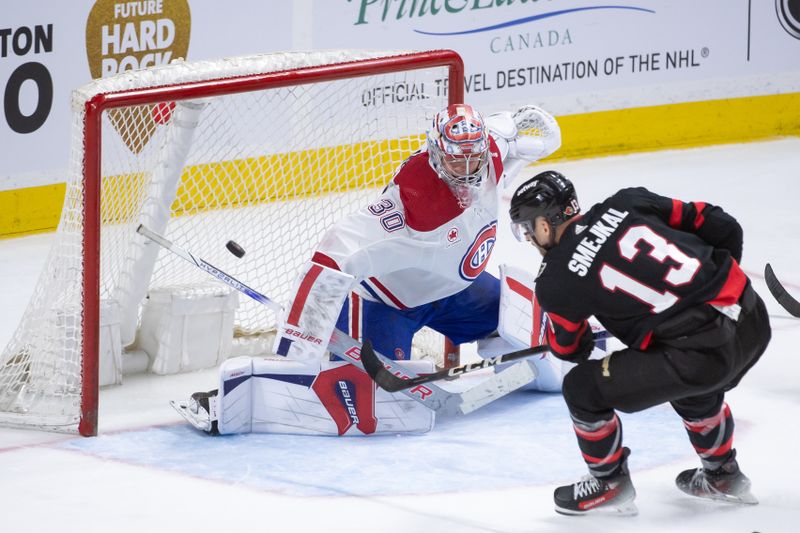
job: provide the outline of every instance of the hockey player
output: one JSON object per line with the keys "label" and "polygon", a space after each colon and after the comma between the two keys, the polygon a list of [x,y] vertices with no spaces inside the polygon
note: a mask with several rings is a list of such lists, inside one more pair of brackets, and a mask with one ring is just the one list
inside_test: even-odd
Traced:
{"label": "hockey player", "polygon": [[[441,333],[457,344],[483,338],[497,330],[500,288],[499,280],[485,271],[496,239],[498,187],[510,181],[509,166],[516,172],[524,162],[537,160],[552,153],[560,146],[560,129],[551,115],[533,106],[523,107],[514,117],[509,113],[494,114],[485,120],[471,105],[461,104],[447,107],[435,115],[427,137],[427,147],[406,160],[376,202],[342,220],[327,231],[310,261],[301,273],[294,298],[286,313],[275,352],[294,359],[321,358],[327,348],[324,342],[334,325],[357,339],[371,339],[376,350],[394,359],[409,359],[413,334],[425,325]],[[538,123],[545,134],[537,137],[519,136],[517,125],[521,120]]]}
{"label": "hockey player", "polygon": [[[572,485],[556,488],[554,495],[556,512],[576,515],[598,510],[635,515],[634,492],[627,466],[628,449],[622,446],[622,425],[615,411],[636,412],[668,401],[683,419],[685,428],[703,466],[681,472],[675,481],[680,489],[693,496],[755,505],[748,478],[739,470],[733,445],[734,420],[724,398],[766,349],[771,333],[766,307],[739,266],[742,253],[742,230],[737,221],[718,207],[702,202],[687,203],[657,195],[643,188],[625,188],[581,215],[574,187],[567,178],[555,171],[546,171],[523,183],[512,196],[510,208],[512,228],[518,239],[530,241],[544,256],[536,283],[536,296],[550,320],[546,337],[554,355],[579,364],[566,375],[562,388],[581,451],[591,473]],[[591,315],[628,346],[601,359],[587,359],[593,343],[586,320]]]}
{"label": "hockey player", "polygon": [[[425,325],[443,334],[458,344],[484,338],[498,330],[502,284],[485,270],[496,239],[498,190],[526,164],[551,154],[560,146],[560,129],[552,115],[535,106],[524,106],[515,113],[499,113],[485,118],[469,104],[455,104],[437,112],[427,133],[427,146],[407,159],[376,201],[328,228],[310,261],[302,267],[295,284],[293,299],[287,307],[276,338],[274,352],[293,363],[294,375],[306,364],[305,376],[326,370],[327,342],[335,326],[357,340],[370,339],[376,350],[394,359],[410,359],[412,336]],[[194,412],[212,409],[216,394],[199,394],[194,395]],[[542,379],[550,381],[549,387],[560,387],[561,373],[554,379],[552,363],[543,360]],[[364,397],[372,393],[373,383],[367,380],[367,390],[352,395]],[[520,130],[536,131],[533,135],[519,135]],[[307,406],[315,399],[309,395]]]}

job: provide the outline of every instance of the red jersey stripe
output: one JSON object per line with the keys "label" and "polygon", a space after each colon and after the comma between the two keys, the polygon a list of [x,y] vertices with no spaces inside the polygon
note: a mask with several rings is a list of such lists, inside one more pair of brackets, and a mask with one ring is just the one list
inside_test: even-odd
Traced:
{"label": "red jersey stripe", "polygon": [[313,262],[322,265],[335,270],[341,271],[341,269],[338,265],[333,259],[326,255],[320,252],[315,252],[310,260]]}
{"label": "red jersey stripe", "polygon": [[682,218],[682,214],[683,202],[676,199],[672,199],[672,210],[669,221],[669,225],[674,228],[680,228]]}
{"label": "red jersey stripe", "polygon": [[392,303],[400,309],[407,309],[409,308],[405,305],[381,283],[378,279],[374,277],[370,277],[369,280],[383,293],[389,298]]}
{"label": "red jersey stripe", "polygon": [[556,338],[555,333],[552,328],[548,328],[547,333],[547,340],[551,350],[560,355],[568,356],[576,350],[582,337],[584,331],[588,326],[588,322],[584,322],[583,326],[578,333],[577,333],[573,342],[567,345],[563,345],[559,344]]}
{"label": "red jersey stripe", "polygon": [[704,222],[704,216],[702,212],[706,205],[704,202],[694,202],[695,207],[697,212],[695,217],[694,224],[694,229],[699,229]]}
{"label": "red jersey stripe", "polygon": [[649,345],[652,339],[653,331],[649,331],[646,335],[642,341],[639,346],[639,350],[645,350]]}
{"label": "red jersey stripe", "polygon": [[747,282],[747,278],[735,259],[731,258],[732,263],[726,281],[714,299],[707,303],[714,305],[723,306],[732,305],[738,302],[745,287]]}
{"label": "red jersey stripe", "polygon": [[350,300],[350,335],[355,339],[361,341],[361,299],[357,293],[351,291]]}
{"label": "red jersey stripe", "polygon": [[580,322],[573,322],[563,317],[552,312],[549,312],[548,315],[553,322],[569,332],[574,332],[585,327],[586,323],[586,319]]}

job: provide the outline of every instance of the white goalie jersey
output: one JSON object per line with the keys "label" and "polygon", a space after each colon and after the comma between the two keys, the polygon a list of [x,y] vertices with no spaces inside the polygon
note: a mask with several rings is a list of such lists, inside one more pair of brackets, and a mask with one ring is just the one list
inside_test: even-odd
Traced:
{"label": "white goalie jersey", "polygon": [[365,299],[380,302],[399,309],[411,308],[449,296],[466,288],[486,267],[495,242],[497,219],[497,181],[503,170],[499,150],[493,141],[491,147],[492,163],[488,179],[471,205],[465,209],[460,206],[448,187],[429,166],[427,153],[421,152],[408,159],[376,202],[348,217],[329,230],[322,240],[312,261],[342,271],[354,277],[357,283],[353,290]]}
{"label": "white goalie jersey", "polygon": [[[498,212],[498,187],[510,181],[524,164],[549,155],[560,146],[560,129],[551,115],[533,106],[525,106],[515,114],[501,113],[487,117],[486,123],[489,128],[489,161],[487,174],[465,207],[431,166],[428,151],[419,151],[406,160],[377,200],[329,228],[313,256],[296,280],[294,298],[287,310],[275,347],[276,353],[296,358],[321,357],[325,340],[332,331],[336,316],[344,300],[351,291],[366,300],[381,303],[400,310],[412,308],[451,296],[467,288],[486,269],[496,240]],[[541,134],[519,137],[517,123]],[[504,172],[504,160],[509,164],[509,172]],[[336,285],[335,294],[329,289]]]}

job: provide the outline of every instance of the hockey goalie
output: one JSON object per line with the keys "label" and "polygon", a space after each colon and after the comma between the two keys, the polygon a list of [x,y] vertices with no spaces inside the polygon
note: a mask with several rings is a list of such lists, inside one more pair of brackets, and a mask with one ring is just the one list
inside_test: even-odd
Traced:
{"label": "hockey goalie", "polygon": [[[470,105],[457,103],[437,112],[427,133],[427,147],[409,156],[377,199],[329,228],[310,259],[298,273],[291,302],[286,306],[273,348],[277,358],[234,358],[221,365],[219,388],[208,393],[195,393],[189,401],[175,405],[193,425],[210,433],[268,432],[334,435],[361,435],[377,433],[428,432],[434,425],[434,410],[406,395],[377,389],[366,373],[328,353],[328,340],[336,327],[358,341],[370,339],[376,350],[393,360],[403,360],[404,367],[419,374],[433,372],[433,362],[410,359],[412,336],[425,325],[459,344],[479,341],[479,354],[489,357],[539,343],[544,316],[537,312],[533,298],[532,277],[519,270],[504,268],[499,279],[485,271],[497,236],[498,191],[508,184],[525,164],[547,157],[559,148],[561,140],[559,125],[551,115],[535,105],[484,117]],[[561,362],[548,355],[519,363],[535,367],[531,389],[559,391],[564,369]]]}

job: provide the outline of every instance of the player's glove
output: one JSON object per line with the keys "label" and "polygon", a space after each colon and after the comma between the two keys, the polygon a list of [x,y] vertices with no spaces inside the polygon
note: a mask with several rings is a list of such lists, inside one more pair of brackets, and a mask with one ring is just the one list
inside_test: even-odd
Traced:
{"label": "player's glove", "polygon": [[[551,353],[557,358],[567,362],[576,363],[580,363],[588,360],[595,347],[595,342],[592,329],[586,321],[585,326],[574,351],[567,353],[560,353],[551,347]],[[552,335],[553,331],[552,326],[548,325],[548,335]]]}

